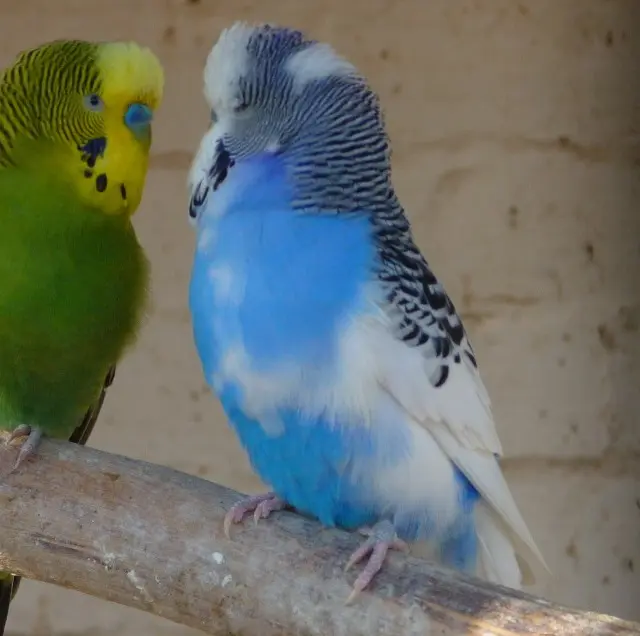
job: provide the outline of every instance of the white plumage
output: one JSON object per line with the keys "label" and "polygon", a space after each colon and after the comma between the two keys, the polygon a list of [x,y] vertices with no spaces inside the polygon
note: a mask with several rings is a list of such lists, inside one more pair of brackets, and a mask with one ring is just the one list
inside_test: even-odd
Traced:
{"label": "white plumage", "polygon": [[504,478],[495,455],[501,456],[502,451],[492,416],[489,397],[477,371],[470,363],[451,366],[451,374],[443,387],[436,389],[429,382],[430,371],[427,360],[419,349],[409,347],[394,336],[384,317],[380,313],[378,319],[367,318],[353,324],[345,336],[340,377],[351,381],[341,385],[349,392],[355,384],[362,399],[363,411],[382,401],[374,393],[385,391],[400,407],[413,436],[411,457],[379,479],[389,500],[397,502],[410,499],[413,508],[420,498],[432,508],[440,499],[440,519],[444,524],[455,516],[457,497],[450,460],[463,472],[484,498],[476,508],[476,525],[480,546],[479,574],[495,582],[517,588],[534,583],[536,570],[548,568],[520,513]]}
{"label": "white plumage", "polygon": [[[261,463],[263,473],[314,514],[316,506],[330,523],[349,506],[375,510],[382,522],[405,529],[416,526],[442,545],[457,541],[462,554],[470,514],[477,537],[476,575],[515,588],[534,582],[535,574],[547,567],[515,503],[498,463],[503,451],[495,427],[489,396],[478,372],[473,352],[452,304],[415,245],[401,207],[390,185],[389,149],[377,100],[355,68],[326,44],[308,41],[295,31],[239,23],[224,31],[208,58],[204,73],[205,97],[212,112],[212,125],[204,137],[189,174],[192,210],[200,235],[192,306],[198,322],[199,348],[211,385],[221,394],[226,386],[240,389],[228,402],[253,461],[273,455]],[[318,288],[329,298],[336,283],[332,250],[341,228],[352,233],[341,213],[346,211],[372,219],[360,239],[375,246],[372,262],[357,274],[358,258],[342,254],[345,278],[359,276],[354,295],[321,319],[333,327],[322,346],[331,353],[318,365],[303,355],[270,353],[259,365],[245,342],[261,319],[306,343],[321,326],[298,309],[288,296],[287,285],[295,285],[311,308]],[[312,462],[330,464],[325,473],[307,464],[303,454],[295,458],[289,474],[284,463],[293,456],[285,438],[307,444],[305,434],[294,427],[331,427],[321,444],[347,445],[358,436],[331,436],[336,429],[352,432],[361,426],[360,447],[343,449],[345,455],[332,466],[333,447],[323,456],[307,447]],[[306,261],[296,240],[306,231],[295,224],[301,215],[335,218],[336,231],[320,225],[323,235],[304,245],[318,256]],[[257,270],[270,272],[274,294],[256,294],[263,304],[252,305],[245,288]],[[360,580],[360,590],[379,568],[394,537],[384,537]],[[274,245],[257,242],[246,253],[246,235],[261,236],[270,223],[281,223]],[[381,438],[390,431],[406,444],[407,452],[390,460]],[[458,473],[462,473],[481,495],[470,509],[462,499],[472,490]],[[322,474],[330,493],[320,493],[308,473]],[[232,517],[257,508],[255,499],[229,513]],[[362,486],[361,493],[336,500],[354,484]],[[277,215],[290,204],[290,224]],[[280,250],[291,258],[282,269]],[[288,155],[287,143],[295,145],[297,156]],[[366,454],[370,440],[378,453]],[[301,134],[313,148],[298,143]],[[238,319],[243,302],[245,325]],[[296,279],[296,262],[303,273]],[[292,200],[283,204],[285,190]],[[418,552],[433,546],[417,545]],[[265,177],[266,164],[274,170]],[[216,165],[225,156],[224,168]]]}

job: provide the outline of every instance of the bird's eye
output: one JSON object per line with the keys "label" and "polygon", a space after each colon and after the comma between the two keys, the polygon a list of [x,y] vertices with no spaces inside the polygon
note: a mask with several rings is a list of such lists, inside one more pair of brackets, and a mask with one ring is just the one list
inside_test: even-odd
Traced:
{"label": "bird's eye", "polygon": [[210,119],[212,124],[213,124],[217,123],[218,119],[218,117],[216,111],[212,108],[210,112]]}
{"label": "bird's eye", "polygon": [[103,111],[104,104],[100,96],[96,94],[89,94],[84,97],[84,104],[86,109],[91,111],[98,112]]}
{"label": "bird's eye", "polygon": [[248,110],[250,105],[247,101],[243,100],[239,100],[233,107],[234,113],[239,114],[240,114],[247,111]]}

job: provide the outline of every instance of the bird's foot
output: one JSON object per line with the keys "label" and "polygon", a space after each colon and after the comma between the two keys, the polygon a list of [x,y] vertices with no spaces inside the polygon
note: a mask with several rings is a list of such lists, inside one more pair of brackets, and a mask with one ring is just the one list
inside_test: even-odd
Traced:
{"label": "bird's foot", "polygon": [[7,441],[7,445],[19,437],[27,437],[27,439],[23,442],[14,465],[10,472],[14,472],[28,457],[34,455],[42,438],[42,432],[39,428],[24,424],[21,424],[12,431]]}
{"label": "bird's foot", "polygon": [[351,555],[345,567],[345,572],[368,556],[368,561],[356,580],[345,604],[350,604],[369,584],[380,570],[390,549],[408,551],[408,544],[398,538],[393,524],[386,519],[377,523],[371,528],[363,528],[358,531],[368,537]]}
{"label": "bird's foot", "polygon": [[288,504],[273,493],[266,493],[260,495],[252,496],[242,500],[231,507],[225,516],[224,521],[224,532],[226,537],[230,539],[230,529],[232,524],[236,524],[241,522],[246,514],[253,512],[255,524],[261,519],[267,518],[272,512],[286,508]]}

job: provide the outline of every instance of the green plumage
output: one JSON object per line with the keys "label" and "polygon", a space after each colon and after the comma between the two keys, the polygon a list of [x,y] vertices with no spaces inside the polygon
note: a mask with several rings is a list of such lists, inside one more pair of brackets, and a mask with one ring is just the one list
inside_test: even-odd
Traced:
{"label": "green plumage", "polygon": [[[135,335],[143,310],[147,280],[147,263],[127,216],[107,216],[79,205],[73,193],[55,179],[17,168],[7,168],[0,172],[0,420],[3,426],[35,423],[48,435],[84,443],[91,432],[104,398],[101,394],[107,374]],[[0,574],[0,635],[4,631],[9,605],[18,588],[19,578]]]}
{"label": "green plumage", "polygon": [[48,435],[67,438],[93,400],[98,396],[104,377],[135,333],[140,316],[147,275],[146,261],[127,216],[107,216],[79,205],[73,192],[52,178],[16,168],[0,171],[0,361],[0,421],[12,426],[35,423]]}
{"label": "green plumage", "polygon": [[[133,343],[143,316],[148,284],[148,263],[136,237],[130,218],[139,204],[146,175],[151,136],[150,121],[140,123],[139,113],[151,112],[162,98],[163,68],[151,52],[132,43],[95,43],[61,40],[24,53],[0,77],[0,428],[28,434],[14,467],[36,450],[40,434],[84,444],[92,431],[117,364],[128,345]],[[17,590],[20,578],[0,571],[0,636],[4,633],[9,605]],[[127,117],[131,107],[139,116],[129,125]]]}
{"label": "green plumage", "polygon": [[[98,398],[90,407],[85,414],[82,420],[68,439],[73,443],[84,445],[92,432],[102,407],[107,391],[113,380],[115,372],[115,367],[112,367],[105,379],[102,389]],[[18,590],[20,583],[21,577],[13,575],[7,572],[0,572],[0,636],[3,636],[9,611],[10,604]]]}

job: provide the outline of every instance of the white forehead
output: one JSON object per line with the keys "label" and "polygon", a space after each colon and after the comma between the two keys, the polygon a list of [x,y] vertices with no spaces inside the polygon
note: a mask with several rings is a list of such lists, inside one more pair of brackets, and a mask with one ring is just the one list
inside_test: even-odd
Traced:
{"label": "white forehead", "polygon": [[210,106],[215,108],[227,104],[234,99],[237,93],[239,79],[246,73],[250,63],[248,44],[257,27],[242,22],[238,22],[223,31],[211,50],[208,56],[204,71],[205,97]]}
{"label": "white forehead", "polygon": [[[252,61],[248,49],[248,45],[254,33],[265,25],[253,26],[242,22],[238,22],[223,31],[208,56],[204,71],[205,97],[212,108],[220,109],[230,105],[237,97],[239,79],[246,74]],[[330,45],[323,43],[315,43],[290,56],[284,68],[292,75],[295,89],[299,91],[310,81],[319,80],[333,76],[358,76],[357,70],[346,60],[337,54]]]}

